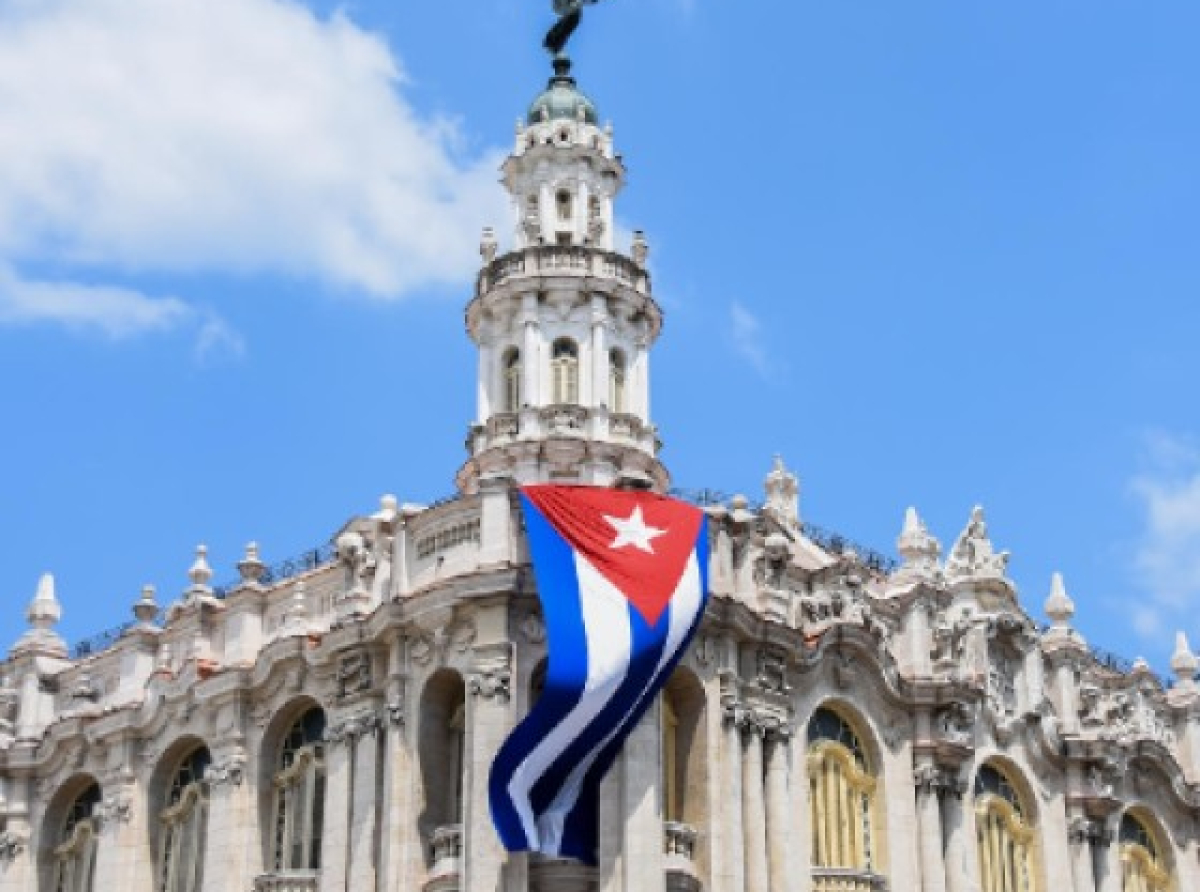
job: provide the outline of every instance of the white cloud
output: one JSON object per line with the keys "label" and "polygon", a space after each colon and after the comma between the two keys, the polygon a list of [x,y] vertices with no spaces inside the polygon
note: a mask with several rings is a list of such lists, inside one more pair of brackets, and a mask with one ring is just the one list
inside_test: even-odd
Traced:
{"label": "white cloud", "polygon": [[[401,64],[382,41],[339,14],[323,20],[298,3],[272,0],[0,0],[0,262],[15,270],[47,261],[91,283],[111,272],[252,272],[316,278],[333,287],[385,298],[396,298],[427,285],[464,280],[477,262],[473,236],[484,223],[501,223],[508,214],[497,181],[497,150],[463,161],[455,150],[462,139],[450,122],[421,117],[404,98]],[[59,299],[76,307],[69,312],[45,311],[45,318],[86,318],[114,333],[164,324],[180,307],[101,287],[75,288]],[[1,318],[17,317],[12,300]],[[34,311],[22,300],[26,322]]]}
{"label": "white cloud", "polygon": [[129,289],[109,286],[25,280],[0,265],[0,324],[58,323],[72,328],[98,330],[111,337],[123,337],[148,331],[173,329],[190,319],[194,312],[183,302],[174,298],[155,299]]}
{"label": "white cloud", "polygon": [[744,359],[765,379],[770,376],[771,366],[763,340],[762,325],[758,318],[740,303],[734,302],[730,306],[731,335],[735,351]]}
{"label": "white cloud", "polygon": [[1132,480],[1132,491],[1144,509],[1144,527],[1133,558],[1140,587],[1147,591],[1148,597],[1135,611],[1134,624],[1137,631],[1145,636],[1160,635],[1163,631],[1189,624],[1200,609],[1200,448],[1188,441],[1164,434],[1156,434],[1148,439],[1146,468]]}

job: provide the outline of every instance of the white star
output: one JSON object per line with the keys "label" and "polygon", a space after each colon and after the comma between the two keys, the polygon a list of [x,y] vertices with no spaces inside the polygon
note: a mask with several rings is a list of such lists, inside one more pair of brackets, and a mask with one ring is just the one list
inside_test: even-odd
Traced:
{"label": "white star", "polygon": [[643,551],[653,554],[652,540],[665,534],[667,530],[647,526],[643,516],[641,507],[635,507],[629,518],[625,519],[604,515],[604,519],[617,530],[617,535],[610,548],[615,549],[631,545]]}

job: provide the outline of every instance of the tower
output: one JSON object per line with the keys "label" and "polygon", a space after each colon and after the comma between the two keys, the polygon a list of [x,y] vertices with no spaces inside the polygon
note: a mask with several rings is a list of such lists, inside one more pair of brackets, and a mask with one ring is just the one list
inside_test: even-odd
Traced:
{"label": "tower", "polygon": [[550,482],[666,488],[669,476],[657,457],[660,444],[650,414],[650,350],[662,328],[662,312],[652,296],[645,238],[635,231],[628,254],[615,250],[614,203],[625,182],[625,166],[614,150],[611,127],[600,128],[595,106],[578,88],[568,59],[558,55],[547,89],[534,100],[525,119],[518,122],[514,149],[502,167],[502,181],[511,198],[513,211],[513,251],[499,256],[495,232],[486,229],[480,246],[483,263],[466,316],[467,331],[478,349],[477,415],[467,440],[469,457],[456,478],[461,492],[475,493],[483,480],[511,479],[519,484]]}

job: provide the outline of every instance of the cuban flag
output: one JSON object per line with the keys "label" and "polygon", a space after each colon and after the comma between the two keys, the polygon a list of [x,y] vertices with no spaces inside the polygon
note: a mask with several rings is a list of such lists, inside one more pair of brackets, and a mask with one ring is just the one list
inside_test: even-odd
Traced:
{"label": "cuban flag", "polygon": [[702,617],[707,600],[707,533],[704,513],[696,507],[652,493],[579,486],[529,486],[520,490],[527,535],[546,626],[549,652],[545,689],[540,699],[499,750],[490,774],[490,801],[494,823],[505,848],[597,863],[599,786],[631,730],[653,702],[686,649]]}

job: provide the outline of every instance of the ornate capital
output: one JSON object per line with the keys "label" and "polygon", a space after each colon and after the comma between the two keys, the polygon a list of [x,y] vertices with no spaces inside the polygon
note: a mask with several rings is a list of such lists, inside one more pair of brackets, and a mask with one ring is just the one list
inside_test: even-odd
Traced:
{"label": "ornate capital", "polygon": [[373,710],[348,717],[334,724],[327,729],[325,737],[327,742],[333,745],[352,745],[360,738],[368,734],[376,734],[382,726],[381,716]]}
{"label": "ornate capital", "polygon": [[0,833],[0,863],[11,864],[25,850],[27,841],[24,837],[12,832]]}
{"label": "ornate capital", "polygon": [[336,673],[337,690],[339,699],[343,699],[353,694],[368,691],[372,685],[372,668],[370,654],[364,650],[354,650],[340,657]]}
{"label": "ornate capital", "polygon": [[918,766],[914,771],[914,785],[919,793],[926,795],[935,795],[940,798],[953,797],[960,800],[966,793],[966,784],[961,780],[957,771],[934,764],[924,764]]}
{"label": "ornate capital", "polygon": [[101,802],[94,807],[93,818],[97,823],[102,831],[107,828],[119,824],[126,824],[132,819],[133,809],[133,797],[132,790],[128,788],[121,788],[105,796]]}
{"label": "ornate capital", "polygon": [[475,663],[467,678],[467,688],[471,695],[487,700],[497,700],[506,704],[511,698],[512,671],[511,649],[508,644],[482,646],[475,649]]}
{"label": "ornate capital", "polygon": [[1068,829],[1068,837],[1070,842],[1075,845],[1088,844],[1101,846],[1107,845],[1108,840],[1104,825],[1102,822],[1082,816],[1078,816],[1070,821]]}
{"label": "ornate capital", "polygon": [[205,778],[212,788],[241,786],[244,780],[246,757],[244,753],[235,753],[213,763],[205,773]]}

